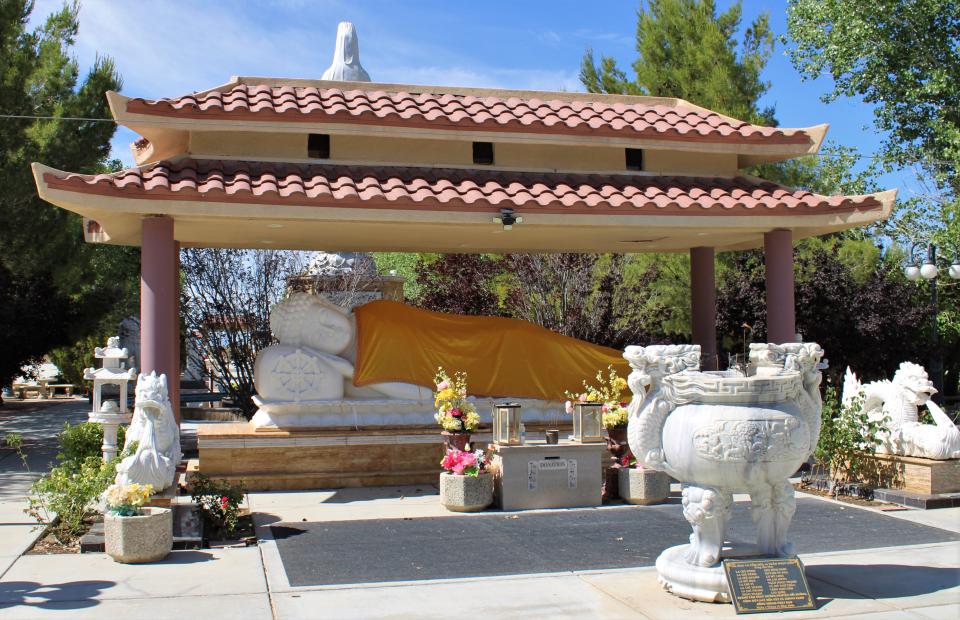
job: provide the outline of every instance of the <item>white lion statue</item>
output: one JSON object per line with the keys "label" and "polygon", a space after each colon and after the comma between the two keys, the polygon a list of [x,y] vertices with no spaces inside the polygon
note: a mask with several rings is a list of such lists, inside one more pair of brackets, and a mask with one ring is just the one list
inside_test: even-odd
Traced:
{"label": "white lion statue", "polygon": [[167,377],[163,374],[157,376],[155,372],[139,375],[135,391],[136,397],[132,422],[126,434],[124,451],[136,442],[136,452],[118,463],[116,483],[121,485],[130,483],[149,484],[158,492],[172,485],[174,481],[176,468],[182,456],[179,437],[179,431],[168,395]]}
{"label": "white lion statue", "polygon": [[[887,417],[888,431],[880,433],[881,445],[877,448],[878,453],[942,460],[960,458],[960,430],[940,407],[929,399],[937,392],[923,367],[910,362],[905,362],[900,365],[892,381],[884,380],[861,385],[856,375],[847,367],[843,390],[842,403],[848,407],[859,395],[863,400],[863,410],[874,420],[880,421]],[[925,405],[934,419],[934,425],[919,423],[919,407]]]}

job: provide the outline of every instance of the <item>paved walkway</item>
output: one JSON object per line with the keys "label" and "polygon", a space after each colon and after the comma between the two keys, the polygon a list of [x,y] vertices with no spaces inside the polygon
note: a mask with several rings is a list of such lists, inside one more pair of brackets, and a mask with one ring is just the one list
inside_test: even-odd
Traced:
{"label": "paved walkway", "polygon": [[[57,399],[53,400],[5,400],[4,406],[0,407],[0,577],[4,574],[22,553],[32,545],[36,534],[34,521],[22,511],[26,505],[26,496],[31,484],[54,462],[58,447],[56,437],[65,422],[76,423],[84,421],[90,406],[85,399]],[[23,439],[24,451],[27,455],[29,470],[25,468],[18,455],[6,447],[5,435],[12,432],[20,433]]]}
{"label": "paved walkway", "polygon": [[[0,503],[4,560],[0,582],[0,618],[37,618],[169,617],[186,618],[448,618],[452,615],[473,614],[497,618],[694,618],[734,616],[733,606],[695,603],[668,595],[657,585],[655,568],[606,569],[463,578],[453,573],[446,579],[293,586],[288,579],[270,523],[331,522],[442,517],[464,523],[492,516],[450,515],[440,505],[433,487],[249,494],[248,503],[255,512],[262,544],[255,548],[173,552],[163,563],[130,566],[118,564],[101,554],[20,557],[14,541],[33,541],[29,523],[15,513],[30,477],[18,472],[16,458],[0,452]],[[781,618],[957,619],[960,615],[960,542],[890,546],[902,542],[888,532],[875,542],[877,548],[821,553],[800,553],[819,604],[817,611],[771,616]],[[87,404],[65,403],[31,412],[0,410],[0,433],[19,423],[39,462],[52,457],[52,439],[64,419],[82,419]],[[909,510],[887,513],[893,517],[960,533],[960,508],[925,512]],[[447,552],[460,558],[465,567],[490,561],[482,549],[465,549],[453,538],[446,543]],[[357,555],[371,566],[387,560],[374,548],[357,545]],[[869,509],[843,506],[853,521]],[[605,534],[584,527],[585,539]],[[829,503],[833,511],[841,509],[826,500],[810,498],[802,501]],[[513,514],[493,514],[509,520]]]}

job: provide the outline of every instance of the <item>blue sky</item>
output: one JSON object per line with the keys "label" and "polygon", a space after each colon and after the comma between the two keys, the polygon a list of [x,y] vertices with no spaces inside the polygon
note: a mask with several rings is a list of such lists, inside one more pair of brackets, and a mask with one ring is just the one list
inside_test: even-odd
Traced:
{"label": "blue sky", "polygon": [[[184,1],[83,0],[76,54],[83,68],[89,66],[98,54],[114,57],[124,81],[124,94],[154,98],[175,96],[225,83],[231,75],[252,75],[318,78],[330,63],[338,21],[353,21],[358,28],[362,63],[374,81],[407,83],[583,91],[577,76],[581,59],[588,46],[598,54],[613,55],[627,71],[636,54],[634,50],[637,2],[605,0],[582,1],[546,0],[464,2],[425,0],[288,0]],[[802,82],[780,45],[766,68],[765,78],[773,83],[761,104],[775,106],[780,126],[799,127],[829,122],[828,140],[857,148],[864,157],[872,157],[883,138],[872,127],[872,109],[855,99],[823,104],[819,97],[830,89],[830,79]],[[767,10],[775,33],[786,32],[786,0],[768,2],[744,1],[744,22]],[[882,177],[881,186],[899,188],[904,199],[918,190],[909,171]],[[137,136],[121,128],[114,141],[114,155],[132,164],[128,145]],[[35,22],[61,4],[60,0],[37,0]],[[730,0],[718,0],[719,11],[727,8]]]}

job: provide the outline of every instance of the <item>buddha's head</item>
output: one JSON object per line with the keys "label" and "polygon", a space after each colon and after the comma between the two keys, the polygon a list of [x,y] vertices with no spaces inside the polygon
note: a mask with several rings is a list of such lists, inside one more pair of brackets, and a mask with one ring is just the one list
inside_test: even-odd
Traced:
{"label": "buddha's head", "polygon": [[272,308],[270,319],[271,330],[281,344],[292,346],[306,346],[322,352],[336,355],[342,353],[350,344],[352,337],[352,324],[345,310],[317,295],[299,292],[295,292]]}

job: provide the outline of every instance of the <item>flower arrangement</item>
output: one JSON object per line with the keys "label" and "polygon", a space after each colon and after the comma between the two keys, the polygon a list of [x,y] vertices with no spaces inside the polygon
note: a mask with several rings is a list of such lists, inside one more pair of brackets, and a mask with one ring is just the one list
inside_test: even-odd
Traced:
{"label": "flower arrangement", "polygon": [[485,472],[488,461],[485,452],[479,449],[472,452],[453,449],[448,449],[441,462],[441,467],[448,473],[459,475],[476,477],[480,474]]}
{"label": "flower arrangement", "polygon": [[438,423],[446,432],[472,432],[480,425],[480,417],[472,403],[467,400],[467,377],[465,372],[457,372],[452,379],[441,366],[436,373],[435,380],[436,387],[435,404],[437,411],[435,418]]}
{"label": "flower arrangement", "polygon": [[638,461],[632,453],[628,453],[620,457],[619,465],[624,468],[629,468],[644,469],[643,465]]}
{"label": "flower arrangement", "polygon": [[119,516],[135,516],[139,514],[141,508],[153,493],[152,485],[142,485],[134,483],[126,485],[111,485],[105,492],[106,503],[110,512]]}
{"label": "flower arrangement", "polygon": [[233,484],[225,480],[214,480],[202,474],[195,474],[190,484],[191,498],[198,505],[206,527],[210,537],[229,538],[234,536],[239,525],[240,507],[244,499],[246,492],[242,484]]}
{"label": "flower arrangement", "polygon": [[584,391],[578,394],[567,392],[565,406],[567,413],[572,413],[574,401],[579,402],[601,402],[602,424],[605,429],[625,428],[628,423],[628,413],[626,408],[628,404],[623,395],[628,388],[627,381],[618,375],[615,369],[610,364],[606,377],[601,370],[596,374],[597,387],[588,384],[584,380],[583,385]]}

